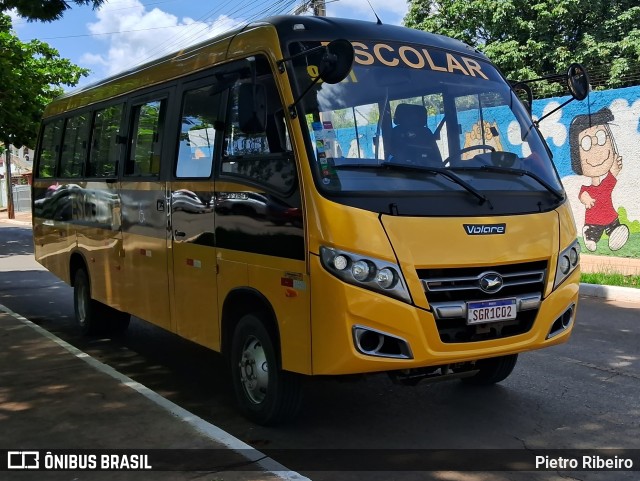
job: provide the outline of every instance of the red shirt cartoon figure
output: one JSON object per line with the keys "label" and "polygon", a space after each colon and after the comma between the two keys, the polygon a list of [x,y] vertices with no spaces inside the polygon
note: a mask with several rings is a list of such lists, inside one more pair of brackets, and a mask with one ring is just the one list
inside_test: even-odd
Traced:
{"label": "red shirt cartoon figure", "polygon": [[616,185],[618,176],[622,168],[622,158],[618,153],[609,124],[614,118],[609,108],[604,108],[594,114],[575,116],[570,127],[570,141],[572,169],[576,173],[590,178],[591,184],[581,186],[579,200],[585,207],[585,220],[582,232],[586,248],[590,251],[595,251],[603,233],[607,233],[609,249],[616,251],[624,246],[629,236],[629,228],[620,222],[612,201],[612,192]]}

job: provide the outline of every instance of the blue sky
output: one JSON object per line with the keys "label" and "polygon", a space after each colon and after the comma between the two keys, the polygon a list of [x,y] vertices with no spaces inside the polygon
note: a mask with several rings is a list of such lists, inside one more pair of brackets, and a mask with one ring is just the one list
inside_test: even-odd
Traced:
{"label": "blue sky", "polygon": [[[60,20],[49,23],[30,22],[12,15],[15,31],[24,42],[35,37],[58,49],[61,56],[92,71],[89,77],[82,80],[80,85],[96,81],[139,64],[218,34],[250,19],[262,18],[264,11],[273,12],[278,5],[291,5],[293,9],[304,1],[246,0],[109,0],[98,10],[74,5]],[[376,21],[367,0],[328,0],[327,5],[327,16],[354,18]],[[407,0],[369,0],[384,24],[400,24],[408,8]]]}

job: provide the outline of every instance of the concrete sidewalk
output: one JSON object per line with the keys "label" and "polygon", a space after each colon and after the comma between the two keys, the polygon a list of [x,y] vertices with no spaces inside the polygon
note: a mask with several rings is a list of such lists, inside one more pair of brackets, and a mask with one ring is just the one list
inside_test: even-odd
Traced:
{"label": "concrete sidewalk", "polygon": [[23,225],[32,225],[32,217],[31,212],[15,212],[14,219],[9,219],[8,214],[6,209],[0,209],[0,221],[10,224]]}
{"label": "concrete sidewalk", "polygon": [[[130,449],[132,454],[152,449],[201,450],[208,451],[189,451],[211,456],[211,467],[205,471],[108,471],[5,471],[0,473],[0,479],[67,480],[71,479],[96,480],[214,480],[236,481],[289,479],[302,480],[306,479],[282,466],[229,434],[190,413],[109,367],[85,354],[36,325],[0,305],[0,444],[0,450],[41,450],[40,467],[47,450],[82,450]],[[1,458],[0,466],[7,467],[8,461]]]}

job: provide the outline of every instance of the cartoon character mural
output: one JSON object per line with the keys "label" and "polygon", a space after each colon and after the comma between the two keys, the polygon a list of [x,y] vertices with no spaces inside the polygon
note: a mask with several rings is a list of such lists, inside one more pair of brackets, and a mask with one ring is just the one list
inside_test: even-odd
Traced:
{"label": "cartoon character mural", "polygon": [[615,119],[611,111],[606,107],[591,115],[577,115],[571,122],[569,132],[571,163],[572,170],[579,175],[586,176],[590,181],[590,185],[582,185],[579,192],[579,200],[585,208],[584,226],[582,232],[586,249],[594,252],[604,232],[608,235],[608,247],[614,252],[625,245],[629,237],[629,228],[620,222],[618,214],[613,205],[612,194],[623,166],[622,158],[617,149],[615,140],[609,125]]}
{"label": "cartoon character mural", "polygon": [[[499,152],[504,150],[499,136],[499,132],[497,122],[491,123],[487,121],[482,121],[483,128],[480,127],[481,121],[477,121],[472,127],[471,130],[465,133],[464,149],[476,145],[488,145],[494,147],[495,151]],[[477,155],[478,151],[463,152],[462,159],[469,159]]]}

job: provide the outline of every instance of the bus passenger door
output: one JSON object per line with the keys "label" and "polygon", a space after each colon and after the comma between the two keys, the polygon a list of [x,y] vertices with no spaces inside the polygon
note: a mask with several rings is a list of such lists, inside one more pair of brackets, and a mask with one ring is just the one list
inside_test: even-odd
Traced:
{"label": "bus passenger door", "polygon": [[212,177],[213,157],[220,139],[216,129],[222,95],[217,92],[209,75],[206,79],[185,84],[182,91],[180,129],[175,167],[170,188],[171,209],[170,226],[172,239],[174,328],[180,336],[216,350],[220,350],[220,333],[218,321],[216,274],[216,252],[214,233],[214,185]]}
{"label": "bus passenger door", "polygon": [[141,318],[167,329],[171,328],[168,267],[166,193],[166,182],[161,179],[161,166],[166,155],[166,120],[170,92],[166,90],[132,100],[129,118],[130,135],[120,192],[124,256],[125,288],[123,294],[123,309]]}

